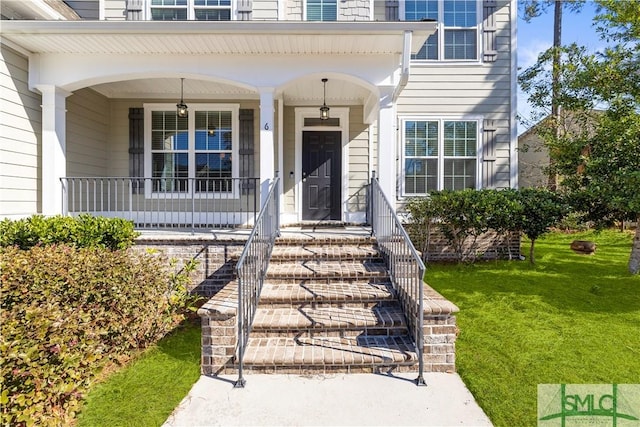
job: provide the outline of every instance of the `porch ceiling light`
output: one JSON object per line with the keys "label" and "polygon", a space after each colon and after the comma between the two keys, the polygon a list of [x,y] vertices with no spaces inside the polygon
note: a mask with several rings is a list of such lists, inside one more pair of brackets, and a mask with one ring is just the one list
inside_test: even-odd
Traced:
{"label": "porch ceiling light", "polygon": [[176,103],[177,111],[177,116],[181,118],[187,118],[188,116],[188,106],[184,103],[183,98],[183,88],[184,78],[181,78],[181,96],[180,101],[177,105]]}
{"label": "porch ceiling light", "polygon": [[323,82],[323,104],[321,108],[320,106],[320,118],[321,120],[325,120],[329,119],[329,113],[330,109],[326,104],[326,83],[328,80],[327,78],[323,78],[321,81]]}

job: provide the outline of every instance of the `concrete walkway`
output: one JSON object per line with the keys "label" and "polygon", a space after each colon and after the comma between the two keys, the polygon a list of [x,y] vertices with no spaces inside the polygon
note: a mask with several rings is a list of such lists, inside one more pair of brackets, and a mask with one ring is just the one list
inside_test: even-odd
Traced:
{"label": "concrete walkway", "polygon": [[457,374],[439,373],[424,374],[428,387],[417,387],[413,381],[415,373],[386,375],[380,374],[342,374],[302,376],[294,375],[267,375],[249,374],[245,376],[247,382],[244,389],[235,389],[232,385],[237,377],[227,376],[216,378],[202,376],[163,426],[170,427],[185,426],[491,426],[491,423]]}

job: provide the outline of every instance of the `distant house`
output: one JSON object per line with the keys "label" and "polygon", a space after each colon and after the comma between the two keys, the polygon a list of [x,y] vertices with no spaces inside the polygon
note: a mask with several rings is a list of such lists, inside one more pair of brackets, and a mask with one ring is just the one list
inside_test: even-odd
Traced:
{"label": "distant house", "polygon": [[[550,116],[547,116],[518,137],[518,158],[519,184],[520,188],[535,187],[545,187],[549,185],[549,172],[548,170],[550,163],[549,151],[541,135],[546,132],[550,132]],[[559,128],[560,135],[565,138],[577,137],[580,133],[591,130],[589,124],[593,123],[589,118],[594,114],[598,114],[598,110],[593,110],[579,116],[574,113],[569,113],[563,112],[560,119]]]}
{"label": "distant house", "polygon": [[[374,171],[387,197],[399,205],[406,198],[439,189],[488,188],[514,188],[518,186],[516,115],[516,0],[365,0],[129,0],[23,1],[3,0],[0,44],[3,84],[0,129],[0,217],[17,218],[34,214],[77,214],[83,212],[130,218],[140,226],[155,224],[235,225],[249,221],[275,174],[281,176],[281,223],[312,221],[366,222],[368,183]],[[187,107],[182,115],[177,104]]]}

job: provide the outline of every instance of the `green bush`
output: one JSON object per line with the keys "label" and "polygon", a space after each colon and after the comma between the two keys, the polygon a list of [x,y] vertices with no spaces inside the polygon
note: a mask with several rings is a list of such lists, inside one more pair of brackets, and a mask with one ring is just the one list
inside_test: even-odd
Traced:
{"label": "green bush", "polygon": [[408,228],[415,245],[422,249],[423,256],[427,262],[430,231],[435,227],[445,236],[453,248],[457,260],[462,262],[475,261],[477,257],[477,240],[480,235],[492,229],[501,236],[510,233],[522,233],[531,239],[530,261],[534,262],[534,245],[537,238],[547,232],[567,214],[568,209],[561,196],[544,189],[503,190],[483,189],[482,190],[434,191],[429,196],[410,199],[406,206],[411,218]]}
{"label": "green bush", "polygon": [[6,219],[0,222],[0,247],[15,246],[25,249],[38,245],[59,244],[65,244],[80,247],[95,247],[113,249],[125,249],[131,246],[138,234],[134,230],[133,223],[124,219],[114,218],[97,217],[87,214],[83,214],[78,217],[60,216],[46,217],[38,215],[15,221]]}
{"label": "green bush", "polygon": [[105,363],[155,342],[173,328],[182,319],[187,298],[186,287],[188,271],[181,274],[171,273],[171,266],[157,254],[55,245],[48,245],[22,250],[15,246],[0,248],[1,295],[0,300],[0,369],[2,373],[0,425],[53,425],[68,424],[78,409],[78,402]]}

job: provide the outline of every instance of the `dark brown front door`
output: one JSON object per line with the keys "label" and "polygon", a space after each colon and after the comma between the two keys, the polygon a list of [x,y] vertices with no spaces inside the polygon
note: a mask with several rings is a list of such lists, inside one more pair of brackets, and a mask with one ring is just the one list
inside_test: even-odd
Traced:
{"label": "dark brown front door", "polygon": [[341,190],[341,132],[337,131],[321,132],[303,132],[302,161],[302,175],[303,179],[302,194],[303,205],[302,210],[302,220],[341,220],[340,206]]}

